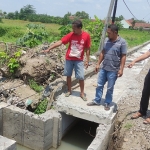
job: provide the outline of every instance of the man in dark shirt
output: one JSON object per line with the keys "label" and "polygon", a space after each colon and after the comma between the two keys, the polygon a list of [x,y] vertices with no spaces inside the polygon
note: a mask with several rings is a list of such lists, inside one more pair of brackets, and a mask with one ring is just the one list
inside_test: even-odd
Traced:
{"label": "man in dark shirt", "polygon": [[118,28],[116,25],[112,24],[113,25],[108,26],[107,32],[108,36],[108,38],[106,38],[102,52],[100,54],[98,62],[96,66],[95,71],[98,72],[100,64],[102,63],[101,69],[100,69],[98,77],[98,81],[96,90],[95,99],[91,102],[87,104],[88,106],[99,105],[100,105],[101,98],[103,93],[103,89],[106,82],[108,81],[106,97],[105,98],[105,107],[104,105],[105,110],[110,110],[109,105],[112,101],[113,91],[116,79],[118,78],[116,77],[121,77],[123,73],[124,66],[126,58],[126,54],[127,50],[126,45],[126,41],[118,35]]}

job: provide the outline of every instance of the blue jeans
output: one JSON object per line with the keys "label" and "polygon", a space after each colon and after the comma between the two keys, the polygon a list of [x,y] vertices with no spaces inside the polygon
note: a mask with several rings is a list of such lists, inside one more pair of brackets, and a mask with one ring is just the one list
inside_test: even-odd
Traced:
{"label": "blue jeans", "polygon": [[98,79],[96,91],[94,102],[98,104],[100,104],[101,98],[102,98],[103,90],[105,84],[108,80],[107,91],[105,98],[105,103],[106,103],[110,104],[112,101],[113,92],[114,88],[115,82],[116,81],[118,72],[107,71],[103,69],[100,69],[98,76]]}

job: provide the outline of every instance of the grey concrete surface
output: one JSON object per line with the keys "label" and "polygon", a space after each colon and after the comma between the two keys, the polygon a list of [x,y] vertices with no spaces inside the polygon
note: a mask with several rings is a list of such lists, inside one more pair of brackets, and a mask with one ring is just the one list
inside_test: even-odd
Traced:
{"label": "grey concrete surface", "polygon": [[8,138],[1,136],[0,137],[0,150],[16,150],[16,141],[8,139]]}
{"label": "grey concrete surface", "polygon": [[6,103],[1,103],[1,107],[2,107],[0,112],[2,113],[1,116],[2,116],[0,121],[2,122],[1,127],[2,125],[3,132],[3,136],[8,138],[13,139],[18,143],[32,149],[37,150],[47,150],[52,147],[57,148],[60,143],[62,135],[61,136],[62,131],[61,116],[60,114],[53,110],[50,110],[43,114],[39,115],[34,114],[26,110],[23,110],[17,107],[13,106],[8,106],[4,104]]}
{"label": "grey concrete surface", "polygon": [[0,103],[0,135],[3,135],[3,108],[8,106],[8,104],[4,103]]}

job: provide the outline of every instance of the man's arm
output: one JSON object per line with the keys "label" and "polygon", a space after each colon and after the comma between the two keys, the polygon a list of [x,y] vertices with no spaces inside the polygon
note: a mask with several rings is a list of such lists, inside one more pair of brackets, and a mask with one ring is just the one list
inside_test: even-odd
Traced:
{"label": "man's arm", "polygon": [[126,54],[122,54],[121,59],[120,66],[120,70],[118,72],[118,77],[121,77],[123,74],[123,72],[125,64],[126,58]]}
{"label": "man's arm", "polygon": [[49,52],[50,50],[59,46],[62,45],[62,41],[60,40],[50,46],[48,49],[43,51],[44,52]]}
{"label": "man's arm", "polygon": [[126,67],[131,68],[132,68],[135,63],[143,60],[149,57],[150,57],[150,50],[148,51],[134,60]]}
{"label": "man's arm", "polygon": [[99,56],[99,59],[96,65],[95,72],[97,73],[100,67],[100,65],[104,58],[104,51],[103,49]]}
{"label": "man's arm", "polygon": [[89,62],[90,50],[90,48],[87,48],[85,49],[86,53],[86,70],[88,68]]}

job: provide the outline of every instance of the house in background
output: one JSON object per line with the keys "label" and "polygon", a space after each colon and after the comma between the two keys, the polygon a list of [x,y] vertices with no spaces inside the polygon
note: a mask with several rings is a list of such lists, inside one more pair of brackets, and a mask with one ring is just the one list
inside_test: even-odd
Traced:
{"label": "house in background", "polygon": [[132,25],[128,20],[122,20],[120,21],[123,27],[123,28],[128,29],[133,26]]}
{"label": "house in background", "polygon": [[143,30],[149,30],[150,28],[150,24],[148,23],[135,23],[134,29],[135,28],[136,29],[143,28]]}
{"label": "house in background", "polygon": [[[149,30],[150,28],[150,24],[149,23],[139,22],[135,22],[134,29],[137,29],[142,28],[144,30]],[[133,20],[132,19],[128,19],[130,20],[126,20],[130,23],[131,23],[131,27],[132,25]]]}

